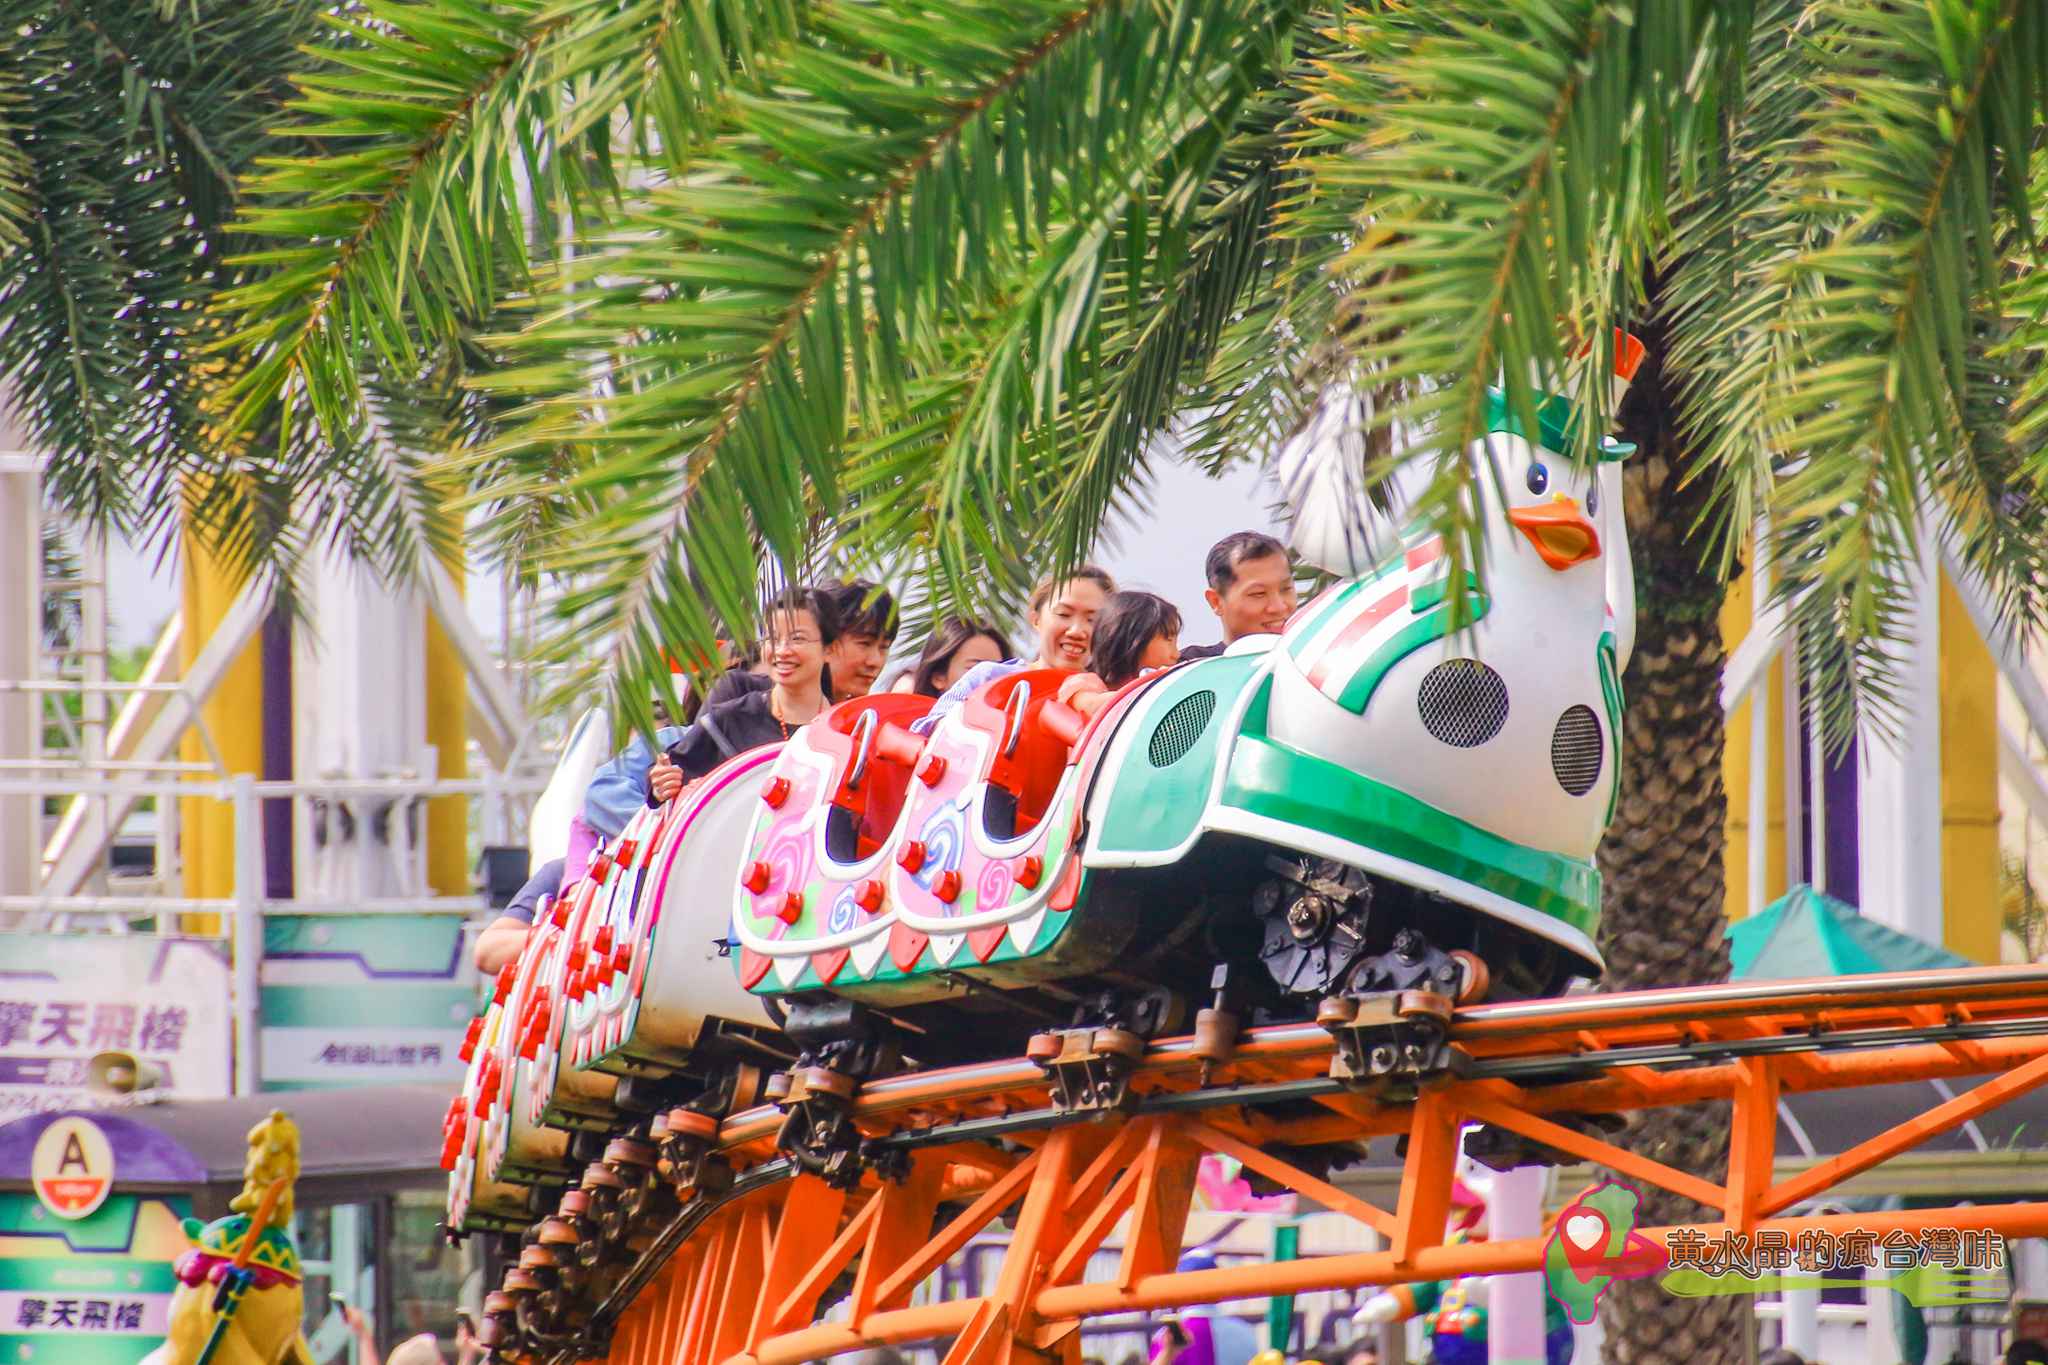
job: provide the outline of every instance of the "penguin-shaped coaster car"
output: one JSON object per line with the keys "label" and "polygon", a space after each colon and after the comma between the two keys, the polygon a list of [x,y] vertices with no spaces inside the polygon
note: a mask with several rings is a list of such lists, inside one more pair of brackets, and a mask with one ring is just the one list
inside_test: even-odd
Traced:
{"label": "penguin-shaped coaster car", "polygon": [[[1264,936],[1234,950],[1261,959],[1288,995],[1408,988],[1402,953],[1421,942],[1462,956],[1455,994],[1540,994],[1602,969],[1595,942],[1600,884],[1591,858],[1612,811],[1619,765],[1620,677],[1632,640],[1634,601],[1618,476],[1628,445],[1602,440],[1591,466],[1573,460],[1575,406],[1561,395],[1539,396],[1533,432],[1493,393],[1487,435],[1468,450],[1484,536],[1487,582],[1450,582],[1443,542],[1420,527],[1387,528],[1376,555],[1362,554],[1351,523],[1305,512],[1297,538],[1304,555],[1346,576],[1296,614],[1283,634],[1240,641],[1222,657],[1182,666],[1131,685],[1090,724],[1052,699],[1063,675],[1024,672],[983,687],[921,740],[905,728],[924,704],[902,696],[846,702],[787,743],[769,771],[730,898],[742,983],[758,993],[818,992],[896,1007],[958,994],[964,981],[1012,988],[1164,965],[1173,950],[1187,955],[1191,915],[1241,934],[1249,899]],[[1642,357],[1640,342],[1617,333],[1615,403]],[[1342,451],[1290,450],[1294,463],[1341,458]]]}
{"label": "penguin-shaped coaster car", "polygon": [[172,1296],[165,1342],[143,1359],[147,1365],[313,1365],[300,1328],[304,1307],[300,1263],[287,1229],[292,1211],[292,1185],[298,1172],[299,1133],[282,1111],[274,1111],[250,1132],[244,1189],[230,1202],[231,1215],[208,1224],[186,1218],[183,1231],[194,1244],[174,1264],[178,1285]]}
{"label": "penguin-shaped coaster car", "polygon": [[[1598,971],[1596,845],[1612,811],[1634,600],[1620,495],[1621,443],[1600,441],[1590,464],[1577,462],[1573,403],[1549,394],[1527,422],[1496,392],[1485,437],[1469,447],[1487,582],[1450,581],[1444,545],[1422,527],[1386,524],[1371,555],[1355,530],[1371,516],[1362,495],[1303,503],[1294,535],[1302,556],[1342,576],[1275,635],[1240,640],[1223,654],[1132,681],[1088,720],[1055,699],[1066,674],[1029,670],[989,683],[920,737],[909,729],[929,703],[895,693],[840,703],[786,741],[732,758],[662,814],[637,817],[591,885],[565,889],[564,955],[547,969],[533,1083],[538,1125],[601,1126],[618,1104],[573,1102],[568,1092],[597,1078],[684,1077],[724,1056],[770,1064],[853,1037],[908,1047],[920,1065],[1011,1055],[1048,1024],[1158,1031],[1168,1020],[1130,1003],[1163,988],[1185,1001],[1213,989],[1221,967],[1253,1007],[1311,1014],[1342,1033],[1347,1004],[1415,990],[1443,1020],[1451,1000],[1543,994]],[[1319,420],[1279,457],[1283,472],[1326,492],[1353,457],[1345,423]],[[1642,355],[1639,342],[1616,336],[1616,401]],[[783,997],[789,1039],[777,1040],[752,997]],[[886,1012],[905,1034],[875,1029],[863,1006]]]}

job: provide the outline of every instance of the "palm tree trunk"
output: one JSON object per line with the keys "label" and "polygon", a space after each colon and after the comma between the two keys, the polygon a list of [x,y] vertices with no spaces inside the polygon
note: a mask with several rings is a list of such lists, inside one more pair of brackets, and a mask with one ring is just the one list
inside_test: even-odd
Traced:
{"label": "palm tree trunk", "polygon": [[[1730,971],[1724,935],[1724,718],[1718,697],[1724,658],[1717,617],[1727,585],[1701,566],[1700,545],[1691,534],[1705,493],[1704,480],[1683,486],[1690,459],[1676,420],[1677,399],[1656,361],[1663,351],[1662,327],[1637,328],[1650,350],[1623,410],[1623,432],[1640,447],[1625,473],[1625,499],[1637,584],[1637,635],[1624,682],[1626,702],[1620,800],[1599,854],[1604,890],[1600,946],[1608,967],[1602,988],[1615,991],[1723,981]],[[1678,1298],[1643,1279],[1614,1282],[1601,1298],[1605,1365],[1733,1365],[1744,1360],[1754,1327],[1750,1300],[1743,1297]],[[1618,1141],[1636,1152],[1706,1179],[1723,1178],[1728,1150],[1728,1108],[1714,1104],[1643,1112]],[[1645,1190],[1637,1219],[1643,1227],[1718,1220],[1719,1213],[1659,1190]]]}

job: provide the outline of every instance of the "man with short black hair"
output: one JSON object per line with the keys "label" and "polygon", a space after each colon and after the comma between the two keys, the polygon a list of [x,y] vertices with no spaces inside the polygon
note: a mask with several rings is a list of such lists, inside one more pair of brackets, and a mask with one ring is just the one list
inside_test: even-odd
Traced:
{"label": "man with short black hair", "polygon": [[858,579],[848,582],[828,581],[815,589],[818,602],[830,620],[823,623],[832,642],[825,652],[831,680],[831,700],[839,702],[871,693],[885,665],[898,630],[898,620],[894,600],[886,588],[867,580]]}
{"label": "man with short black hair", "polygon": [[[867,580],[841,581],[832,579],[812,589],[832,641],[826,650],[826,662],[831,685],[828,701],[834,703],[870,694],[885,664],[899,628],[894,601],[887,589]],[[770,688],[770,678],[752,668],[750,660],[742,660],[748,666],[732,668],[714,684],[704,700],[704,709]]]}
{"label": "man with short black hair", "polygon": [[1180,652],[1181,661],[1213,657],[1244,636],[1281,633],[1298,604],[1292,562],[1283,544],[1268,534],[1246,530],[1225,537],[1211,548],[1205,560],[1206,601],[1222,622],[1224,637],[1222,644],[1188,647]]}

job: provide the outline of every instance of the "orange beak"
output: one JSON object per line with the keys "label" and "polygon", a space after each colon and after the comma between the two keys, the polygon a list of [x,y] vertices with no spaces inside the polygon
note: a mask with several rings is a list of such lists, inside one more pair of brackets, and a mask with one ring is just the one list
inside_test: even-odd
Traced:
{"label": "orange beak", "polygon": [[1600,555],[1601,549],[1597,529],[1583,514],[1576,499],[1561,496],[1550,503],[1511,509],[1507,518],[1528,537],[1545,563],[1554,570],[1562,571]]}

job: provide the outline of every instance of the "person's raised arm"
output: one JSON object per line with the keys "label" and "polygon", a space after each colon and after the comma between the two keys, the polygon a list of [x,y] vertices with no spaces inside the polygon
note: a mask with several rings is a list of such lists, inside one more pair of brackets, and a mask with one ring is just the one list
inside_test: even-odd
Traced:
{"label": "person's raised arm", "polygon": [[661,751],[658,746],[672,745],[681,739],[685,731],[677,727],[666,727],[656,733],[657,745],[650,745],[645,738],[635,735],[623,751],[598,770],[587,789],[583,812],[584,822],[610,840],[617,838],[632,817],[647,800],[651,771]]}
{"label": "person's raised arm", "polygon": [[655,804],[662,804],[674,799],[684,786],[684,774],[665,750],[656,760],[650,773],[649,784]]}
{"label": "person's raised arm", "polygon": [[490,924],[479,934],[473,949],[473,959],[478,970],[486,977],[495,977],[504,965],[517,957],[531,928],[530,922],[510,916],[502,916]]}

